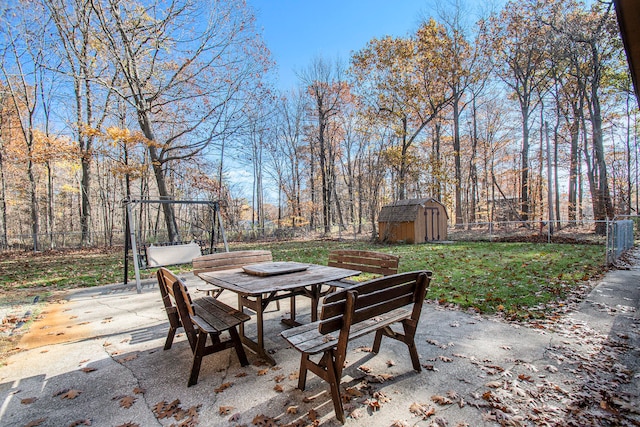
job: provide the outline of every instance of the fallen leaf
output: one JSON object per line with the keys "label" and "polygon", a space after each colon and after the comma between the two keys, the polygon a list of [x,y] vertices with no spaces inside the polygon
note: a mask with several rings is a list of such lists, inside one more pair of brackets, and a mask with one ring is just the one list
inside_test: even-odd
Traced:
{"label": "fallen leaf", "polygon": [[315,421],[318,420],[318,414],[316,410],[312,409],[308,412],[307,416],[311,421]]}
{"label": "fallen leaf", "polygon": [[433,395],[432,397],[431,395],[431,400],[436,403],[440,405],[449,405],[453,403],[452,400],[449,399],[443,396],[437,395]]}
{"label": "fallen leaf", "polygon": [[68,427],[75,427],[83,425],[89,426],[93,425],[92,424],[91,420],[87,419],[82,419],[84,420],[77,420],[68,425],[70,426]]}
{"label": "fallen leaf", "polygon": [[317,397],[309,397],[305,396],[304,398],[303,396],[303,402],[305,403],[309,403],[313,401]]}
{"label": "fallen leaf", "polygon": [[283,375],[279,375],[275,377],[274,376],[274,381],[277,383],[283,382],[286,377]]}
{"label": "fallen leaf", "polygon": [[240,372],[236,374],[235,375],[236,378],[246,377],[247,375],[247,373],[245,372]]}
{"label": "fallen leaf", "polygon": [[355,387],[350,387],[346,389],[346,392],[348,396],[355,397],[361,397],[364,395],[358,388],[354,386]]}
{"label": "fallen leaf", "polygon": [[423,418],[424,419],[426,419],[435,414],[435,409],[428,405],[424,404],[419,404],[415,402],[413,403],[412,403],[409,409],[411,413],[412,413]]}
{"label": "fallen leaf", "polygon": [[220,385],[220,386],[214,389],[215,393],[220,393],[222,392],[233,385],[233,383],[231,382],[227,382]]}
{"label": "fallen leaf", "polygon": [[66,393],[71,389],[68,388],[64,388],[66,389],[62,389],[55,392],[54,393],[52,396],[53,397],[57,397]]}
{"label": "fallen leaf", "polygon": [[71,400],[74,399],[82,393],[82,391],[75,389],[71,389],[67,392],[65,393],[60,397],[63,399],[67,399]]}
{"label": "fallen leaf", "polygon": [[367,399],[364,403],[374,412],[380,409],[381,407],[380,403],[378,400],[374,399]]}
{"label": "fallen leaf", "polygon": [[25,425],[25,427],[35,427],[39,426],[48,419],[46,418],[41,418],[32,421]]}
{"label": "fallen leaf", "polygon": [[266,369],[262,369],[257,372],[258,377],[259,376],[263,376],[266,375],[269,371],[269,370],[267,367]]}
{"label": "fallen leaf", "polygon": [[443,362],[444,362],[448,363],[453,362],[453,358],[452,360],[451,358],[441,355],[437,357],[439,359]]}
{"label": "fallen leaf", "polygon": [[137,359],[138,355],[139,354],[134,354],[118,359],[117,362],[122,363],[131,361]]}
{"label": "fallen leaf", "polygon": [[431,427],[447,427],[448,425],[448,421],[445,419],[441,417],[435,417],[432,422],[430,426]]}
{"label": "fallen leaf", "polygon": [[366,377],[367,381],[371,382],[372,383],[382,383],[389,380],[393,379],[393,375],[391,374],[379,374],[377,375],[369,375]]}
{"label": "fallen leaf", "polygon": [[297,370],[296,372],[290,373],[289,376],[289,380],[295,380],[299,378],[299,373]]}
{"label": "fallen leaf", "polygon": [[236,413],[230,417],[228,421],[231,422],[236,422],[240,420],[241,414],[240,413]]}
{"label": "fallen leaf", "polygon": [[266,415],[261,414],[256,416],[255,416],[253,420],[252,419],[252,424],[257,426],[264,427],[276,427],[277,425],[276,421],[272,418],[266,416]]}
{"label": "fallen leaf", "polygon": [[275,389],[273,390],[280,393],[284,391],[283,387],[281,386],[283,385],[277,384],[276,384],[273,389]]}
{"label": "fallen leaf", "polygon": [[373,394],[373,397],[379,401],[381,403],[387,403],[391,401],[391,400],[385,393],[381,391],[378,391]]}
{"label": "fallen leaf", "polygon": [[128,409],[129,408],[134,404],[137,399],[136,397],[130,396],[125,396],[119,399],[119,405],[124,408]]}
{"label": "fallen leaf", "polygon": [[27,398],[21,399],[21,404],[30,404],[34,403],[37,399],[36,397],[29,397],[31,398]]}
{"label": "fallen leaf", "polygon": [[87,373],[93,372],[97,370],[96,368],[90,367],[85,367],[80,369],[82,370],[80,371]]}
{"label": "fallen leaf", "polygon": [[140,427],[140,425],[136,423],[128,422],[127,423],[121,424],[115,427]]}
{"label": "fallen leaf", "polygon": [[366,373],[370,373],[372,370],[371,368],[365,365],[362,365],[358,367],[358,369]]}
{"label": "fallen leaf", "polygon": [[227,415],[235,408],[231,406],[220,406],[219,409],[219,415],[223,416],[226,415]]}
{"label": "fallen leaf", "polygon": [[133,393],[136,394],[145,394],[146,390],[146,389],[140,387],[136,387],[133,389]]}
{"label": "fallen leaf", "polygon": [[172,402],[168,403],[165,401],[160,402],[153,406],[152,409],[157,418],[161,419],[165,418],[169,418],[173,416],[181,401],[177,399]]}
{"label": "fallen leaf", "polygon": [[289,414],[294,415],[298,413],[298,406],[290,406],[286,409],[286,413]]}
{"label": "fallen leaf", "polygon": [[386,362],[386,363],[388,367],[396,366],[395,365],[396,363],[392,360],[391,359]]}
{"label": "fallen leaf", "polygon": [[534,380],[528,375],[521,374],[517,376],[520,380],[530,382],[534,382]]}
{"label": "fallen leaf", "polygon": [[327,343],[336,339],[335,337],[330,334],[328,334],[323,337],[323,343]]}
{"label": "fallen leaf", "polygon": [[354,419],[359,419],[363,417],[364,416],[363,411],[359,409],[354,409],[348,416]]}

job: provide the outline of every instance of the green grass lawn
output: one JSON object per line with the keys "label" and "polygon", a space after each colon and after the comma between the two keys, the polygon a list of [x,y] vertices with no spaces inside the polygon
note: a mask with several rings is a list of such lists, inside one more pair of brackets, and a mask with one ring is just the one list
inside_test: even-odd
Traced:
{"label": "green grass lawn", "polygon": [[[400,256],[400,272],[427,269],[434,272],[428,298],[484,313],[503,312],[508,318],[521,319],[542,316],[548,306],[554,306],[561,302],[572,290],[586,281],[599,276],[602,270],[604,251],[602,246],[593,245],[515,243],[464,242],[451,244],[381,245],[365,242],[343,242],[320,240],[231,245],[231,250],[250,249],[270,249],[276,261],[287,260],[322,264],[326,264],[329,251],[340,248],[374,250]],[[123,270],[122,249],[97,249],[59,252],[3,254],[0,258],[0,286],[5,304],[11,300],[32,298],[35,294],[46,297],[51,291],[122,282]],[[190,270],[190,265],[175,267],[174,271]],[[143,270],[144,277],[152,277],[153,271]],[[131,265],[129,278],[134,277]]]}

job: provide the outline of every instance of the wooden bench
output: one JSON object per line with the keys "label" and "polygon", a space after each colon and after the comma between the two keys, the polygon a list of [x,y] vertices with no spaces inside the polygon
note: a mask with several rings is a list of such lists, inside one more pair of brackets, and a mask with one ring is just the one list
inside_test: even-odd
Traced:
{"label": "wooden bench", "polygon": [[[267,262],[272,262],[272,255],[270,251],[266,250],[245,250],[243,251],[222,252],[201,256],[193,259],[192,263],[193,267],[193,274],[197,276],[199,273],[206,272],[238,268],[248,265]],[[222,293],[223,289],[215,287],[208,285],[199,286],[198,290],[205,291],[216,299]]]}
{"label": "wooden bench", "polygon": [[[417,271],[388,276],[361,283],[349,288],[327,295],[324,299],[320,319],[315,322],[284,331],[280,334],[301,354],[298,388],[304,391],[308,370],[326,381],[329,385],[337,420],[345,422],[339,387],[349,341],[375,331],[373,353],[379,353],[382,337],[386,336],[403,342],[407,345],[414,370],[422,371],[414,339],[423,303],[432,275],[431,271]],[[403,332],[396,332],[389,327],[396,322],[401,322]],[[310,356],[322,354],[318,362],[311,361]]]}
{"label": "wooden bench", "polygon": [[[204,356],[230,348],[234,348],[242,367],[249,364],[237,330],[238,326],[251,318],[249,316],[211,297],[206,297],[192,301],[187,288],[181,280],[168,270],[164,268],[160,268],[157,273],[159,285],[170,324],[170,328],[164,348],[166,350],[170,348],[177,328],[183,327],[194,356],[188,386],[196,385],[198,379],[201,363]],[[229,333],[230,339],[222,341],[219,336],[225,331]],[[207,346],[207,337],[211,338],[212,344]]]}

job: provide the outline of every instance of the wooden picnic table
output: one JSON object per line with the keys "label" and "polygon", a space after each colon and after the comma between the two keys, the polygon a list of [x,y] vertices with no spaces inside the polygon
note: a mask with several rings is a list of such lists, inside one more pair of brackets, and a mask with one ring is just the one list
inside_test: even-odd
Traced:
{"label": "wooden picnic table", "polygon": [[[300,295],[311,298],[311,321],[317,321],[318,304],[321,294],[321,288],[324,283],[335,281],[360,274],[360,271],[319,265],[290,262],[274,262],[272,263],[255,264],[241,268],[198,273],[199,277],[206,282],[217,287],[232,291],[238,294],[238,309],[242,311],[246,307],[254,311],[256,315],[257,337],[255,341],[246,336],[243,324],[239,325],[239,332],[243,343],[249,348],[272,365],[276,364],[275,360],[270,356],[264,346],[264,311],[271,302]],[[298,324],[295,319],[295,305],[292,301],[291,318],[281,320],[291,327]]]}

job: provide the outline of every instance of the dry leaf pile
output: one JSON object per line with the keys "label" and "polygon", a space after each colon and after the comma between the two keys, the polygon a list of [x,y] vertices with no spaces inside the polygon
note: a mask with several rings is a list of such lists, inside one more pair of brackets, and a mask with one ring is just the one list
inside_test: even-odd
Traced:
{"label": "dry leaf pile", "polygon": [[201,405],[198,405],[185,409],[180,406],[180,400],[178,399],[171,402],[162,401],[153,406],[153,412],[158,420],[172,418],[179,422],[179,426],[184,427],[193,427],[198,425],[199,421],[199,416],[198,416]]}

